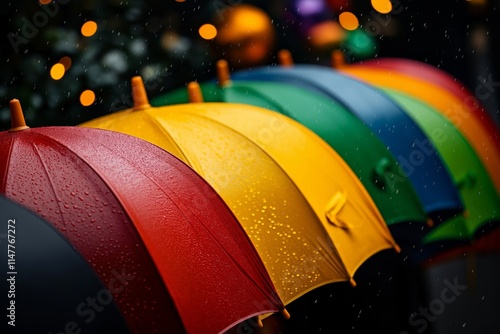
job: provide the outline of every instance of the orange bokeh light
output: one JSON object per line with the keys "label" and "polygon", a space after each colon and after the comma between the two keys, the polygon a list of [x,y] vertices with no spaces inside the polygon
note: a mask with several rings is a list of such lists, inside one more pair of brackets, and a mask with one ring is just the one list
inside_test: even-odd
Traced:
{"label": "orange bokeh light", "polygon": [[214,25],[208,23],[203,25],[199,28],[199,33],[202,38],[208,40],[210,40],[216,37],[217,35],[217,30]]}
{"label": "orange bokeh light", "polygon": [[353,30],[357,29],[359,25],[359,22],[357,18],[353,13],[349,12],[342,12],[339,16],[339,22],[344,29],[352,31]]}
{"label": "orange bokeh light", "polygon": [[371,4],[374,9],[380,13],[385,14],[386,14],[392,11],[392,4],[390,0],[371,0]]}
{"label": "orange bokeh light", "polygon": [[97,30],[97,23],[93,21],[87,21],[82,25],[81,30],[82,35],[86,37],[90,37],[90,36],[94,35]]}
{"label": "orange bokeh light", "polygon": [[89,106],[94,103],[95,99],[95,93],[91,90],[86,90],[82,92],[80,96],[80,103],[84,106]]}
{"label": "orange bokeh light", "polygon": [[65,72],[65,68],[63,64],[59,63],[57,63],[52,66],[50,70],[50,75],[52,79],[57,80],[61,79],[64,76]]}

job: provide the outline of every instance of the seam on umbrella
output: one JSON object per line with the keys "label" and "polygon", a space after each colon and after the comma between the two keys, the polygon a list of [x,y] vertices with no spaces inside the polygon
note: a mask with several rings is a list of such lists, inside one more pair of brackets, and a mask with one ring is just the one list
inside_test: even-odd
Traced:
{"label": "seam on umbrella", "polygon": [[32,145],[35,150],[37,154],[36,155],[41,164],[43,168],[43,170],[46,175],[49,182],[50,187],[53,193],[56,198],[56,204],[58,208],[59,214],[61,218],[61,223],[63,226],[65,222],[62,209],[59,202],[58,198],[58,194],[57,194],[52,180],[49,173],[48,174],[48,169],[43,160],[42,159],[40,152],[36,144],[37,143],[32,142]]}
{"label": "seam on umbrella", "polygon": [[[149,111],[142,111],[143,114],[147,115],[147,116],[163,134],[169,138],[173,144],[182,155],[186,162],[189,166],[192,166],[192,162],[188,155],[184,152],[184,151],[177,143],[177,142],[165,128],[161,124]],[[164,149],[164,150],[168,152],[169,151]],[[157,145],[153,143],[154,145],[159,146]]]}
{"label": "seam on umbrella", "polygon": [[[217,120],[213,119],[201,114],[198,114],[188,111],[186,113],[200,117],[210,122],[217,124],[246,139],[258,150],[265,154],[282,172],[297,191],[307,206],[311,211],[314,217],[316,217],[319,224],[330,242],[331,246],[334,250],[335,253],[339,258],[344,270],[343,270],[347,277],[352,277],[347,269],[346,265],[333,241],[330,237],[327,230],[325,228],[309,202],[305,197],[300,189],[286,171],[276,161],[269,153],[258,145],[255,141],[236,130],[232,128]],[[330,264],[335,268],[334,262],[329,259]]]}
{"label": "seam on umbrella", "polygon": [[[187,216],[186,212],[190,213],[208,232],[219,246],[225,253],[229,255],[226,249],[214,238],[212,233],[208,231],[205,226],[194,212],[195,211],[190,210],[189,206],[183,205],[186,209],[182,208],[173,200],[172,196],[174,196],[178,199],[180,199],[168,185],[161,186],[154,180],[150,176],[145,174],[134,162],[124,158],[120,153],[113,152],[118,156],[125,161],[138,172],[157,186],[158,190],[165,194],[178,209],[182,214],[187,222],[191,221]],[[114,187],[109,184],[104,180],[103,181],[108,187],[114,191],[115,196],[124,208],[125,206],[120,193],[115,191]],[[164,286],[168,293],[173,304],[177,306],[177,304],[164,281],[162,280]],[[150,253],[149,248],[144,242],[143,243],[146,250],[148,250],[148,254],[153,263],[157,263]],[[267,293],[261,289],[257,283],[253,285],[267,298],[269,298]],[[242,269],[238,262],[231,256],[229,256],[232,262],[236,264],[238,268]],[[135,225],[132,218],[131,220],[132,224],[139,235],[142,235],[139,229]],[[240,270],[243,272],[250,282],[253,282],[246,270]],[[186,326],[182,320],[184,318],[177,312],[178,315],[185,328]],[[273,301],[276,305],[281,306],[281,298],[279,298],[280,302]],[[108,147],[98,144],[103,148],[110,151]],[[103,179],[101,175],[96,171],[95,171],[101,179]],[[156,269],[160,277],[163,277],[161,273]],[[164,188],[168,188],[169,192],[168,194]],[[194,232],[198,230],[193,227]],[[157,155],[154,151],[153,155]],[[176,165],[175,168],[179,171]],[[87,163],[83,158],[82,160]],[[182,200],[180,202],[184,204]]]}
{"label": "seam on umbrella", "polygon": [[[37,133],[38,135],[42,136],[48,140],[53,142],[61,146],[74,155],[81,161],[86,164],[88,168],[93,171],[98,178],[111,190],[113,195],[117,201],[124,209],[126,209],[121,197],[117,195],[117,190],[107,182],[103,175],[94,168],[91,165],[84,157],[78,154],[67,146],[62,143],[58,140],[54,138],[50,135]],[[175,305],[176,305],[171,293],[170,292],[162,278],[161,274],[156,266],[153,266],[152,270],[157,274],[160,281],[164,289],[170,300]],[[151,262],[151,263],[156,264],[142,238],[139,238],[138,242],[139,242],[145,250],[147,255]],[[130,222],[131,227],[135,230],[140,237],[141,235],[134,223],[134,221],[127,211],[128,210],[124,210],[124,214]],[[177,308],[173,310],[176,314],[181,323],[184,330],[186,330],[186,325],[184,324]],[[79,133],[78,135],[82,137],[87,141],[88,137]],[[102,147],[109,151],[111,151],[109,148],[101,144],[98,145]],[[120,307],[119,307],[121,314],[124,310]],[[117,155],[124,160],[125,160],[121,155]],[[45,172],[48,173],[46,168],[44,165]],[[85,129],[83,126],[81,129]],[[76,133],[72,134],[76,136]],[[101,131],[106,131],[104,130],[98,130]],[[95,129],[91,130],[94,131]]]}

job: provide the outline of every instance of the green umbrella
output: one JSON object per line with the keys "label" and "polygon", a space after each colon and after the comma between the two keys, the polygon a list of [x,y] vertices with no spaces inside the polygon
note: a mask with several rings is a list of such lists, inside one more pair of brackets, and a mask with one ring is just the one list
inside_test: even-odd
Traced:
{"label": "green umbrella", "polygon": [[500,201],[492,182],[477,155],[468,142],[454,126],[439,112],[423,102],[403,93],[389,89],[382,89],[411,116],[429,138],[448,168],[453,180],[458,187],[467,211],[466,215],[453,218],[436,227],[423,238],[425,243],[444,240],[472,240],[477,231],[484,227],[488,223],[500,223]]}
{"label": "green umbrella", "polygon": [[[347,163],[359,178],[373,199],[386,222],[389,226],[401,222],[426,222],[426,216],[410,182],[405,178],[400,176],[396,162],[383,143],[359,120],[340,104],[325,97],[288,84],[280,83],[256,82],[233,82],[228,82],[222,87],[215,83],[205,83],[201,84],[204,102],[230,102],[243,103],[262,107],[276,111],[292,118],[314,131],[336,150]],[[184,103],[194,99],[188,97],[188,89],[180,89],[152,100],[150,104],[157,106]],[[420,230],[423,224],[417,224]]]}

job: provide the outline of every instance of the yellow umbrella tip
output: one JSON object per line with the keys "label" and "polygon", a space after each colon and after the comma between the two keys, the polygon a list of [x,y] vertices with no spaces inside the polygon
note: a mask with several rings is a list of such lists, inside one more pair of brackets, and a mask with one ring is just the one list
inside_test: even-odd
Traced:
{"label": "yellow umbrella tip", "polygon": [[292,55],[290,51],[286,49],[283,49],[278,52],[278,62],[280,66],[286,67],[290,67],[294,65],[294,63]]}
{"label": "yellow umbrella tip", "polygon": [[24,116],[20,102],[18,99],[12,99],[10,102],[11,125],[11,129],[8,131],[12,132],[22,130],[30,128],[26,125]]}
{"label": "yellow umbrella tip", "polygon": [[217,77],[219,86],[223,87],[229,85],[231,81],[230,76],[229,66],[227,61],[223,59],[217,61],[216,66]]}
{"label": "yellow umbrella tip", "polygon": [[290,319],[291,316],[290,315],[286,308],[283,308],[281,311],[282,316],[286,319],[288,319],[286,320]]}
{"label": "yellow umbrella tip", "polygon": [[400,253],[401,251],[401,249],[399,245],[395,243],[394,245],[394,249],[396,253]]}
{"label": "yellow umbrella tip", "polygon": [[142,78],[140,76],[136,76],[131,79],[132,92],[133,104],[134,102],[133,110],[140,110],[148,108],[151,108]]}
{"label": "yellow umbrella tip", "polygon": [[334,68],[338,69],[346,66],[346,63],[344,53],[340,50],[333,50],[331,56],[331,64],[332,68]]}
{"label": "yellow umbrella tip", "polygon": [[357,285],[356,281],[352,278],[350,278],[350,283],[352,287],[356,287]]}
{"label": "yellow umbrella tip", "polygon": [[188,99],[190,103],[200,103],[204,102],[203,97],[203,95],[199,84],[200,83],[192,81],[194,82],[190,82],[187,86]]}

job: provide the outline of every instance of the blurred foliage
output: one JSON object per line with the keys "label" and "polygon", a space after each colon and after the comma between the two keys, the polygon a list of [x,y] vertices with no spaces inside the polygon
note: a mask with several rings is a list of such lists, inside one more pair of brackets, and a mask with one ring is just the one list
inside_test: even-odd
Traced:
{"label": "blurred foliage", "polygon": [[[73,125],[131,105],[129,80],[133,75],[142,75],[150,98],[194,80],[202,81],[213,78],[217,45],[212,41],[204,41],[198,34],[198,27],[210,21],[214,16],[223,17],[228,10],[244,2],[258,6],[270,14],[277,36],[275,50],[285,47],[291,49],[297,62],[329,62],[329,57],[314,50],[293,31],[293,27],[283,18],[287,0],[268,1],[216,0],[157,1],[147,0],[58,0],[44,6],[33,0],[9,1],[0,13],[4,36],[0,43],[0,130],[9,129],[8,101],[13,98],[20,98],[29,126],[56,125]],[[383,24],[378,36],[379,56],[404,56],[429,62],[450,71],[461,80],[466,80],[463,70],[467,16],[463,1],[448,1],[423,3],[409,0],[397,15],[390,17],[390,24]],[[64,56],[69,56],[73,62],[61,80],[52,80],[49,69]],[[361,23],[375,19],[370,13],[369,2],[354,2]],[[86,89],[94,90],[97,99],[90,107],[83,107],[79,101],[79,94]],[[90,37],[84,37],[80,32],[81,25],[90,19],[98,23],[97,33]],[[431,3],[440,7],[429,12],[424,8]],[[449,8],[448,12],[440,12],[440,8]]]}

